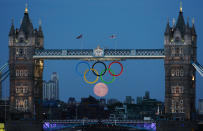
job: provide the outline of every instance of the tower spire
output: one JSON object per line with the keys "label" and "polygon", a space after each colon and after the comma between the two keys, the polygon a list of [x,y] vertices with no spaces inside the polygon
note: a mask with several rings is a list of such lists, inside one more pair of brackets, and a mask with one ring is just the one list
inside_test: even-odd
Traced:
{"label": "tower spire", "polygon": [[26,2],[25,7],[25,13],[28,13],[28,4]]}
{"label": "tower spire", "polygon": [[180,2],[180,12],[182,12],[183,11],[182,0]]}
{"label": "tower spire", "polygon": [[9,34],[9,36],[13,36],[15,34],[14,23],[14,19],[12,18],[11,22],[11,26]]}
{"label": "tower spire", "polygon": [[192,22],[193,26],[195,23],[195,19],[193,17]]}

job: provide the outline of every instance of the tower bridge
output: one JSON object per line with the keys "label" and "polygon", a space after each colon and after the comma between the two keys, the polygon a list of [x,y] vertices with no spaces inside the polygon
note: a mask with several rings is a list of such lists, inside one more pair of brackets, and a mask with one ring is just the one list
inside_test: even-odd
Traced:
{"label": "tower bridge", "polygon": [[[169,119],[193,120],[196,112],[195,107],[196,75],[196,69],[203,77],[203,68],[197,61],[197,36],[194,23],[190,26],[188,20],[185,24],[182,9],[180,10],[177,23],[171,27],[169,22],[167,23],[164,35],[164,49],[103,49],[98,46],[97,48],[93,49],[44,49],[44,37],[41,24],[38,29],[34,29],[28,13],[28,9],[26,7],[20,28],[14,28],[14,23],[12,23],[9,34],[9,59],[8,64],[3,65],[0,71],[1,73],[9,65],[10,89],[10,106],[14,107],[19,111],[11,110],[10,113],[10,119],[14,119],[18,115],[22,118],[34,118],[36,113],[37,119],[40,119],[40,110],[41,106],[38,101],[38,100],[42,99],[43,61],[47,59],[85,60],[90,61],[94,60],[98,61],[119,61],[133,59],[163,59],[165,68],[165,114],[168,120]],[[23,88],[24,92],[16,91]]]}
{"label": "tower bridge", "polygon": [[122,127],[125,129],[134,129],[141,130],[156,131],[156,122],[151,120],[146,121],[142,120],[89,120],[80,119],[76,120],[48,120],[43,122],[43,127],[44,131],[57,130],[72,129],[76,128],[77,129],[84,129],[90,127],[94,127],[94,124],[98,129],[98,127],[107,128],[107,129],[110,128]]}
{"label": "tower bridge", "polygon": [[164,59],[164,49],[103,49],[98,46],[97,48],[93,49],[47,49],[35,50],[35,55],[34,53],[33,59],[70,59],[89,60],[96,60],[107,61],[118,60],[137,59]]}

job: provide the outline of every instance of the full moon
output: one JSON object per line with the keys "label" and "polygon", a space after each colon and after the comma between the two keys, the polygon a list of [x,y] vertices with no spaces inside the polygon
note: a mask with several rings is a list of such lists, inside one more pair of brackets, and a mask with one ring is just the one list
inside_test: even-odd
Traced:
{"label": "full moon", "polygon": [[100,96],[98,97],[102,97],[106,96],[107,92],[108,94],[108,88],[106,84],[102,83],[97,83],[94,87],[94,91],[95,95]]}

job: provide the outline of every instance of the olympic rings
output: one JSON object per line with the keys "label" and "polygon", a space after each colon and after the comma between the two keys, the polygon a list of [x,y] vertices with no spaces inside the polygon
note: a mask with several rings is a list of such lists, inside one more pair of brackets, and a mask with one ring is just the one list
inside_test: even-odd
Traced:
{"label": "olympic rings", "polygon": [[[123,66],[120,62],[116,61],[115,61],[111,63],[110,64],[108,68],[109,69],[109,73],[113,76],[120,76],[122,74],[123,70]],[[111,73],[111,72],[110,68],[112,64],[115,64],[113,63],[118,63],[121,67],[121,72],[120,73],[116,75]]]}
{"label": "olympic rings", "polygon": [[107,69],[106,64],[104,62],[98,61],[96,62],[92,65],[92,70],[93,68],[94,70],[94,66],[98,63],[102,63],[104,65],[105,69],[103,72],[104,73],[99,74],[101,75],[95,73],[95,71],[93,70],[92,71],[94,75],[98,76],[102,76],[106,73]]}
{"label": "olympic rings", "polygon": [[[115,76],[113,76],[113,79],[111,81],[107,82],[103,80],[102,75],[100,75],[100,78],[102,82],[108,84],[112,83],[115,79]],[[106,69],[109,70],[114,73],[112,74],[116,74],[110,69]],[[104,71],[104,70],[100,73],[102,74]]]}
{"label": "olympic rings", "polygon": [[92,84],[96,83],[98,80],[99,76],[98,76],[97,77],[95,81],[91,82],[89,82],[86,78],[86,73],[90,70],[96,72],[97,76],[99,74],[98,73],[95,69],[90,68],[92,69],[87,69],[84,74],[84,79],[87,83]]}
{"label": "olympic rings", "polygon": [[78,68],[79,64],[82,64],[83,63],[87,65],[90,71],[90,66],[88,62],[83,61],[78,63],[77,64],[75,68],[76,71],[78,75],[83,76],[83,75],[78,72]]}
{"label": "olympic rings", "polygon": [[[80,62],[77,64],[75,69],[77,73],[81,76],[82,75],[78,72],[78,68],[79,64],[82,64],[83,63],[87,65],[89,69],[86,70],[83,76],[84,76],[84,79],[86,83],[93,84],[97,82],[100,76],[101,81],[104,83],[108,84],[112,83],[115,79],[115,76],[120,76],[122,74],[123,70],[123,66],[120,62],[116,61],[111,62],[108,67],[108,69],[105,63],[101,61],[99,61],[95,62],[92,66],[92,69],[90,66],[88,62],[83,61],[81,62]],[[116,63],[120,65],[121,69],[120,73],[119,74],[115,74],[115,72],[114,71],[110,69],[112,65],[113,64]],[[89,73],[90,69],[92,71],[95,76],[97,76],[95,81],[88,81],[86,77],[86,74]],[[108,70],[111,76],[113,76],[112,80],[108,82],[103,80],[102,76],[105,74],[107,70]],[[98,63],[100,63],[104,65],[105,69],[99,74],[97,70],[95,68],[94,70],[94,66]]]}

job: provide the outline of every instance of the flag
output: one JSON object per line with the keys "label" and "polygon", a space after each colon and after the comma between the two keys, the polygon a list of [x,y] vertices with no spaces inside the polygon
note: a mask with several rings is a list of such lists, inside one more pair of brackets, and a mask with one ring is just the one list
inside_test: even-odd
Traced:
{"label": "flag", "polygon": [[80,35],[75,38],[77,39],[81,39],[83,35],[81,33]]}
{"label": "flag", "polygon": [[112,35],[108,38],[113,39],[117,38],[116,37],[116,35]]}

